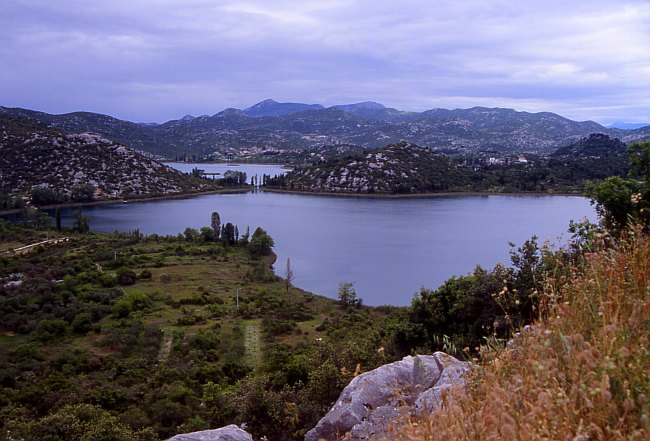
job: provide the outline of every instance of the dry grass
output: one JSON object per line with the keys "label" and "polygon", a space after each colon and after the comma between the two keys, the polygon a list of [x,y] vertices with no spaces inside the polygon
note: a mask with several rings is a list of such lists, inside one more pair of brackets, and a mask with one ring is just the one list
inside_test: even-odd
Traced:
{"label": "dry grass", "polygon": [[446,396],[444,407],[422,420],[412,421],[391,433],[390,439],[419,440],[650,440],[650,240],[636,231],[614,249],[607,249],[588,256],[586,266],[561,287],[549,281],[545,294],[549,300],[545,318],[517,339],[514,347],[499,354],[471,381],[467,392],[456,391]]}

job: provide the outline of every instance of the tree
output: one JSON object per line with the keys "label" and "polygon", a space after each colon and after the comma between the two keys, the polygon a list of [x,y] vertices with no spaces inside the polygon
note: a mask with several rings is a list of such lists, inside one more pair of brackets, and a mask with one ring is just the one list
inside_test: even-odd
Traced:
{"label": "tree", "polygon": [[241,186],[246,185],[246,173],[232,170],[229,170],[224,173],[223,178],[219,180],[219,184],[226,186]]}
{"label": "tree", "polygon": [[38,209],[35,214],[34,220],[34,224],[36,228],[43,229],[50,229],[53,219],[46,213]]}
{"label": "tree", "polygon": [[63,230],[62,229],[62,224],[61,211],[60,207],[57,207],[55,210],[55,215],[56,229],[59,231]]}
{"label": "tree", "polygon": [[134,271],[127,268],[120,268],[116,273],[117,278],[117,282],[121,285],[125,286],[126,285],[132,285],[136,283],[137,277],[136,273]]}
{"label": "tree", "polygon": [[215,242],[219,240],[220,233],[221,227],[220,216],[218,212],[212,212],[211,217],[211,226],[214,233],[214,240]]}
{"label": "tree", "polygon": [[38,206],[45,205],[56,204],[60,203],[64,201],[64,197],[54,190],[50,188],[44,187],[34,187],[31,192],[31,199],[33,204]]}
{"label": "tree", "polygon": [[72,187],[71,192],[71,197],[72,201],[79,202],[84,202],[93,200],[95,188],[91,185],[87,184],[83,184]]}
{"label": "tree", "polygon": [[349,282],[339,282],[338,300],[339,304],[342,309],[357,308],[361,307],[362,303],[362,299],[358,298],[356,292],[354,288],[353,283]]}
{"label": "tree", "polygon": [[592,200],[592,204],[596,204],[596,210],[605,225],[609,230],[618,231],[626,225],[630,216],[633,216],[634,211],[633,195],[638,194],[639,186],[634,180],[624,179],[618,176],[612,176],[597,184],[592,184],[587,187],[587,194]]}
{"label": "tree", "polygon": [[[450,278],[436,290],[422,288],[414,297],[396,333],[396,342],[401,349],[407,351],[419,347],[425,347],[430,350],[442,350],[446,339],[456,348],[475,348],[481,344],[483,337],[496,334],[500,337],[505,336],[509,328],[506,318],[507,313],[501,305],[507,306],[517,301],[510,298],[513,293],[513,271],[498,264],[493,270],[489,271],[477,266],[472,274]],[[515,317],[510,320],[519,323],[519,318]]]}
{"label": "tree", "polygon": [[597,184],[591,183],[587,188],[586,195],[590,197],[606,228],[615,233],[620,233],[630,221],[640,222],[646,228],[650,227],[650,142],[635,143],[628,147],[628,161],[630,168],[630,177],[626,179],[616,176],[612,176]]}
{"label": "tree", "polygon": [[247,247],[249,252],[253,258],[259,258],[263,256],[270,255],[273,249],[271,249],[274,245],[273,239],[271,237],[266,231],[259,227],[254,231],[254,232],[250,241]]}
{"label": "tree", "polygon": [[285,272],[285,284],[287,292],[289,292],[289,290],[292,285],[294,279],[294,275],[289,258],[287,258]]}
{"label": "tree", "polygon": [[249,243],[250,233],[250,229],[247,225],[245,232],[238,241],[239,245],[241,246],[245,246]]}
{"label": "tree", "polygon": [[73,230],[82,233],[87,233],[90,229],[90,217],[82,215],[81,210],[77,210],[72,214],[75,219],[73,226]]}
{"label": "tree", "polygon": [[203,226],[205,227],[201,227],[199,235],[204,242],[210,242],[214,240],[214,232],[212,228]]}
{"label": "tree", "polygon": [[198,239],[199,235],[199,232],[195,229],[189,227],[185,229],[183,234],[184,234],[185,241],[190,242],[194,242]]}
{"label": "tree", "polygon": [[235,240],[235,226],[231,223],[229,222],[222,226],[221,238],[222,240],[223,241],[229,245],[234,245],[236,241]]}
{"label": "tree", "polygon": [[650,141],[638,142],[630,145],[627,150],[629,155],[628,160],[630,167],[630,174],[634,177],[641,179],[645,179],[645,184],[648,185],[650,181]]}

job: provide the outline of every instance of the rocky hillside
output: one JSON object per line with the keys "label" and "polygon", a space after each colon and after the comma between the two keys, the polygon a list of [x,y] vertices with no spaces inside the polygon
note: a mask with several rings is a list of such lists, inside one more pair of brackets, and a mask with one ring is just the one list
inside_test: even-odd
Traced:
{"label": "rocky hillside", "polygon": [[408,194],[454,192],[530,192],[551,193],[562,192],[581,193],[587,181],[600,180],[612,176],[626,176],[628,168],[626,146],[619,140],[600,134],[593,134],[561,149],[549,157],[536,155],[504,154],[493,151],[461,155],[447,155],[406,142],[397,143],[379,150],[354,150],[347,146],[339,151],[320,149],[307,156],[295,157],[303,163],[284,176],[266,178],[263,183],[267,188],[295,191],[356,194]]}
{"label": "rocky hillside", "polygon": [[342,159],[331,160],[324,163],[300,167],[286,175],[286,188],[298,191],[346,193],[415,193],[448,190],[450,181],[456,186],[462,186],[467,179],[467,172],[447,157],[407,142],[402,142],[379,150],[375,150],[362,154],[350,155]]}
{"label": "rocky hillside", "polygon": [[211,181],[184,174],[143,156],[131,149],[97,135],[88,133],[68,134],[44,127],[20,118],[13,118],[0,115],[0,192],[11,194],[29,194],[36,187],[51,189],[64,201],[76,194],[82,199],[121,198],[142,195],[183,193],[210,189],[213,185]]}
{"label": "rocky hillside", "polygon": [[0,114],[24,117],[67,132],[89,131],[134,148],[170,158],[186,155],[197,159],[254,158],[263,159],[268,152],[285,153],[300,149],[312,150],[327,145],[350,144],[368,149],[377,148],[404,140],[432,149],[445,149],[463,152],[491,149],[503,152],[526,152],[549,153],[591,133],[602,133],[619,138],[625,143],[650,139],[650,126],[632,130],[606,128],[592,121],[577,122],[549,112],[536,113],[520,112],[510,109],[477,107],[466,109],[433,109],[423,112],[405,112],[371,102],[325,107],[318,105],[295,103],[279,103],[272,100],[266,100],[244,110],[228,109],[211,116],[185,117],[160,124],[137,124],[94,113],[78,112],[61,115],[53,115],[24,109],[0,107]]}

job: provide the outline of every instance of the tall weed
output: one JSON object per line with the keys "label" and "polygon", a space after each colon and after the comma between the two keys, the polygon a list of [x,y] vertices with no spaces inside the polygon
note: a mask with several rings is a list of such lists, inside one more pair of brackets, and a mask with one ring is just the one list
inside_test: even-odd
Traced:
{"label": "tall weed", "polygon": [[465,390],[453,390],[444,397],[444,405],[425,419],[410,420],[389,434],[390,439],[415,440],[602,440],[649,440],[650,435],[650,240],[637,227],[617,244],[586,255],[584,265],[568,268],[566,280],[548,277],[544,286],[544,309],[538,322],[516,338],[510,348],[493,357],[485,356],[483,370],[475,371]]}

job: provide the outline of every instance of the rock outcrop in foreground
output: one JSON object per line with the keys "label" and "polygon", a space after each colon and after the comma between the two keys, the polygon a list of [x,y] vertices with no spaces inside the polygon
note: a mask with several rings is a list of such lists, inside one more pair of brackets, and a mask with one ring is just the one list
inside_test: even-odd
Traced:
{"label": "rock outcrop in foreground", "polygon": [[307,433],[305,441],[349,439],[365,439],[384,432],[400,418],[412,414],[430,412],[440,405],[443,391],[452,387],[465,384],[462,376],[472,367],[471,363],[462,362],[442,352],[437,352],[430,356],[407,356],[403,360],[388,364],[354,378],[341,394],[339,398],[327,415],[320,420],[316,427]]}
{"label": "rock outcrop in foreground", "polygon": [[207,430],[177,435],[167,440],[168,441],[252,441],[252,436],[247,432],[233,424],[222,428],[213,430]]}
{"label": "rock outcrop in foreground", "polygon": [[[463,375],[473,368],[472,363],[462,362],[442,352],[438,352],[429,356],[407,356],[403,360],[388,364],[354,378],[344,390],[332,408],[305,437],[305,441],[330,441],[364,439],[384,433],[404,416],[421,415],[433,411],[441,404],[444,391],[456,386],[464,385]],[[252,436],[234,424],[223,428],[177,435],[167,441],[252,441]]]}

